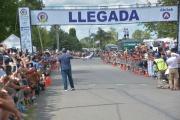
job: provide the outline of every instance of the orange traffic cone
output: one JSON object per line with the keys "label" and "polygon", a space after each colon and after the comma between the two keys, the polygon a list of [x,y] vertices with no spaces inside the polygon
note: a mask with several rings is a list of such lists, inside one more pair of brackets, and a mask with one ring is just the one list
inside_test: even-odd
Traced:
{"label": "orange traffic cone", "polygon": [[48,86],[47,79],[45,82],[45,86],[43,87],[47,88]]}
{"label": "orange traffic cone", "polygon": [[136,74],[136,68],[134,68],[134,74]]}
{"label": "orange traffic cone", "polygon": [[55,66],[57,65],[54,65],[54,69],[55,71],[57,67]]}
{"label": "orange traffic cone", "polygon": [[123,70],[126,70],[126,65],[124,65]]}
{"label": "orange traffic cone", "polygon": [[141,75],[142,75],[142,70],[140,68],[138,74]]}
{"label": "orange traffic cone", "polygon": [[144,77],[148,77],[148,72],[147,70],[144,76]]}
{"label": "orange traffic cone", "polygon": [[119,67],[121,70],[121,63]]}
{"label": "orange traffic cone", "polygon": [[52,83],[50,76],[48,76],[49,80],[48,78],[49,82],[50,86]]}
{"label": "orange traffic cone", "polygon": [[123,69],[123,64],[121,64],[121,69]]}
{"label": "orange traffic cone", "polygon": [[47,76],[46,79],[48,85],[51,85],[52,83],[52,82],[49,76]]}
{"label": "orange traffic cone", "polygon": [[112,66],[115,67],[114,63],[112,63]]}
{"label": "orange traffic cone", "polygon": [[52,67],[51,65],[50,70],[53,70],[53,66]]}

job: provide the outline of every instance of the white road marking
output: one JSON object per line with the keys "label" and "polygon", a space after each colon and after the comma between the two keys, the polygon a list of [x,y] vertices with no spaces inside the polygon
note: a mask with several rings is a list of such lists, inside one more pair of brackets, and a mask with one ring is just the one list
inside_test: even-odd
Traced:
{"label": "white road marking", "polygon": [[149,85],[147,84],[141,84],[139,85],[145,86]]}
{"label": "white road marking", "polygon": [[122,86],[126,84],[114,84],[117,85],[121,85]]}
{"label": "white road marking", "polygon": [[89,86],[95,86],[97,84],[89,84]]}

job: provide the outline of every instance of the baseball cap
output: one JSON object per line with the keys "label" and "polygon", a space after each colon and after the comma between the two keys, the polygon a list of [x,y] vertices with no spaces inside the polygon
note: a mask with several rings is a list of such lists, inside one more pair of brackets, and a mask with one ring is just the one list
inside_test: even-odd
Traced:
{"label": "baseball cap", "polygon": [[66,52],[66,48],[62,48],[62,52]]}
{"label": "baseball cap", "polygon": [[155,53],[154,56],[155,58],[159,58],[159,54],[157,53]]}

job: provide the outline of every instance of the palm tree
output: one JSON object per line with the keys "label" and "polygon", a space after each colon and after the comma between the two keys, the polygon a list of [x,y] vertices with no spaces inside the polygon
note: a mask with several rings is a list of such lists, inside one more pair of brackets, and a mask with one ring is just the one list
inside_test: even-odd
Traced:
{"label": "palm tree", "polygon": [[104,48],[104,47],[106,43],[107,42],[111,39],[111,35],[107,32],[106,32],[99,27],[97,32],[95,36],[95,40],[99,40],[100,42],[100,49]]}

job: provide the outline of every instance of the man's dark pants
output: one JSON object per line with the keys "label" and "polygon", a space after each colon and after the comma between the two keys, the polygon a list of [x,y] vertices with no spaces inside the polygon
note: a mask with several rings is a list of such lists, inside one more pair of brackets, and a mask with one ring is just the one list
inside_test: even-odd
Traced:
{"label": "man's dark pants", "polygon": [[72,75],[71,69],[67,69],[69,70],[61,70],[62,77],[64,85],[64,90],[67,90],[68,88],[67,77],[68,77],[71,88],[74,88],[74,85]]}

